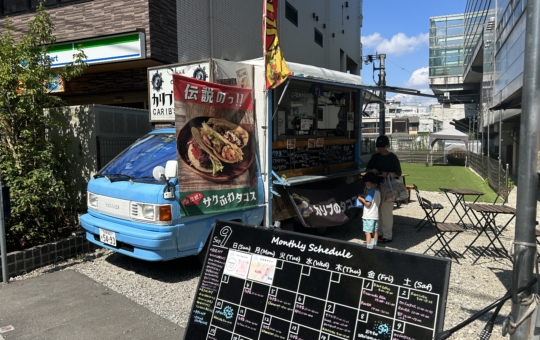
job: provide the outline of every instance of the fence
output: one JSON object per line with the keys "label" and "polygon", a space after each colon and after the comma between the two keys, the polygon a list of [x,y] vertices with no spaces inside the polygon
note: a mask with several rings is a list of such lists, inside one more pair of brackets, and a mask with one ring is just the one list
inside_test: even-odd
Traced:
{"label": "fence", "polygon": [[428,162],[430,164],[447,164],[447,162],[444,151],[435,151],[430,154],[429,151],[416,151],[408,150],[410,151],[403,150],[398,151],[393,151],[398,157],[401,163],[420,163],[420,164]]}
{"label": "fence", "polygon": [[102,170],[100,169],[107,164],[119,154],[129,146],[135,142],[139,137],[127,136],[96,136],[96,148],[97,166],[98,170]]}

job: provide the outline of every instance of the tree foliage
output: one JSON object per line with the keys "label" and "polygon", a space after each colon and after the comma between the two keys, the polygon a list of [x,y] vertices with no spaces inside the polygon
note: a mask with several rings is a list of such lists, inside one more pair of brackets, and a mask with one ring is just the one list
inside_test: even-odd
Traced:
{"label": "tree foliage", "polygon": [[60,77],[66,81],[83,73],[86,66],[84,52],[80,49],[74,56],[75,61],[60,69],[51,69],[51,60],[48,56],[48,49],[55,45],[54,26],[41,1],[36,14],[28,23],[28,31],[15,38],[12,22],[7,17],[5,31],[0,33],[0,175],[3,186],[9,186],[11,193],[11,217],[6,219],[7,240],[10,246],[18,248],[37,244],[55,238],[60,230],[73,227],[77,221],[73,185],[66,164],[64,152],[67,140],[52,138],[62,131],[63,103],[60,97],[48,93],[49,86]]}

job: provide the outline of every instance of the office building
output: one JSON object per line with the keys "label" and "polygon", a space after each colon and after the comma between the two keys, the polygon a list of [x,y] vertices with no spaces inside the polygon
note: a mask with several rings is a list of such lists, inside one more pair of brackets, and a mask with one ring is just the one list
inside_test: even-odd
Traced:
{"label": "office building", "polygon": [[[74,47],[83,43],[89,66],[84,75],[66,83],[63,92],[56,93],[69,105],[102,104],[148,109],[148,92],[147,67],[213,58],[237,61],[262,57],[262,19],[263,1],[243,0],[198,1],[150,0],[111,1],[107,0],[46,0],[45,5],[55,26],[54,34],[58,44],[50,50],[55,59],[55,66],[61,66],[66,62]],[[362,0],[341,1],[327,0],[308,2],[297,0],[280,0],[278,10],[278,22],[279,36],[286,60],[313,65],[359,75],[362,63],[361,54],[360,31],[362,23]],[[27,23],[35,13],[38,0],[0,0],[0,27],[5,27],[5,17],[10,16],[16,36],[27,29]]]}

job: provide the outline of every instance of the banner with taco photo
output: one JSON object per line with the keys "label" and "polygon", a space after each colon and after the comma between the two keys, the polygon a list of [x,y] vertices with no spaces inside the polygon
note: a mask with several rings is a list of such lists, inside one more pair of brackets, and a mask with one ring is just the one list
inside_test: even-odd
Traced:
{"label": "banner with taco photo", "polygon": [[254,135],[254,118],[252,92],[250,88],[208,82],[174,74],[173,77],[175,105],[175,113],[181,216],[191,216],[238,210],[259,205],[260,198],[257,185],[258,181]]}

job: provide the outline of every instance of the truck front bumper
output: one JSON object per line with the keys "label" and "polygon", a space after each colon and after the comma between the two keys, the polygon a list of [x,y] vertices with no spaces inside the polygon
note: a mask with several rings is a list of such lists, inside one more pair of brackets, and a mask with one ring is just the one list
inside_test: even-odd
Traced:
{"label": "truck front bumper", "polygon": [[[86,231],[86,236],[87,240],[101,247],[113,250],[120,253],[133,257],[149,261],[160,261],[172,259],[177,257],[176,232],[176,227],[169,226],[163,227],[163,231],[148,230],[136,228],[98,218],[87,213],[80,217],[80,222],[82,226]],[[117,233],[116,234],[117,247],[115,247],[101,242],[99,236],[99,228]]]}

